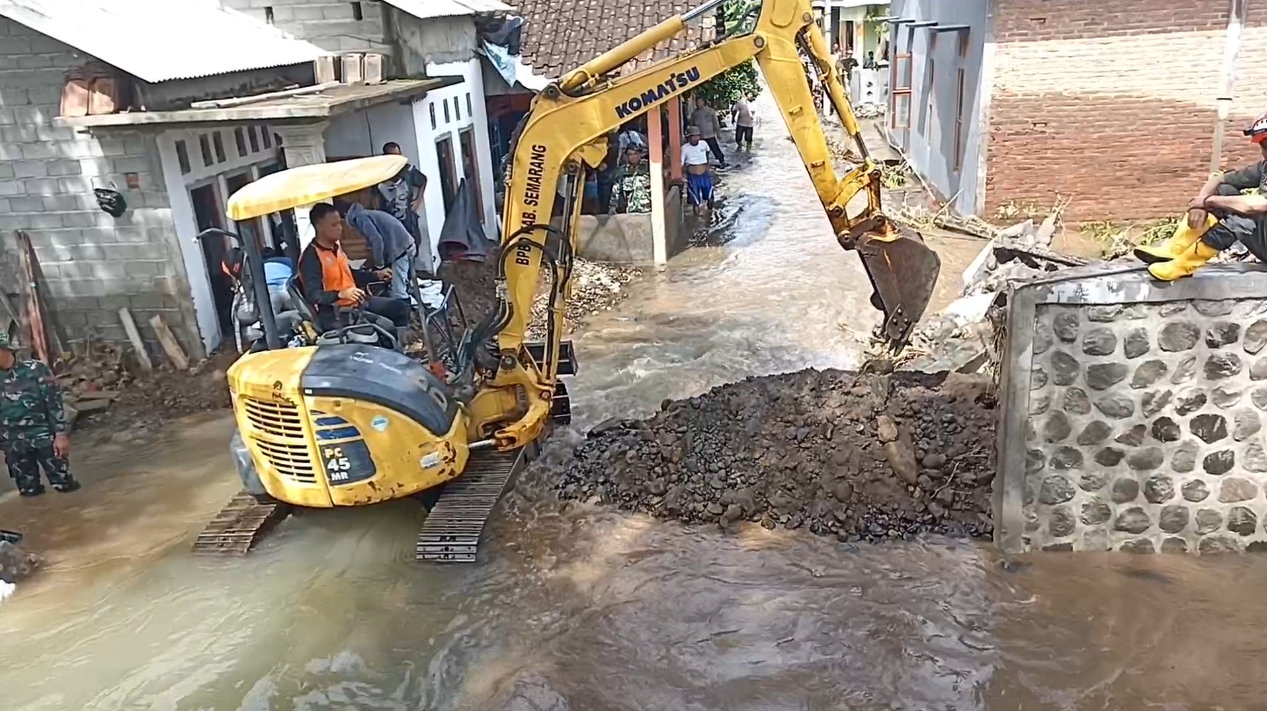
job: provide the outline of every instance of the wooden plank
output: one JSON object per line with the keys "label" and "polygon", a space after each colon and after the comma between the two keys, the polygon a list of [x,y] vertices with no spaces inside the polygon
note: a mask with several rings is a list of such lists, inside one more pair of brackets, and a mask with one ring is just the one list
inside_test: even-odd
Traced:
{"label": "wooden plank", "polygon": [[142,369],[147,372],[151,371],[153,367],[130,310],[125,307],[119,310],[119,316],[126,333],[136,353],[138,361]]}
{"label": "wooden plank", "polygon": [[52,307],[52,297],[47,286],[38,257],[32,247],[28,236],[24,235],[25,248],[29,251],[29,258],[31,262],[35,285],[36,294],[43,319],[47,326],[54,345],[59,356],[70,354],[70,338],[58,319],[55,311]]}
{"label": "wooden plank", "polygon": [[172,364],[177,370],[188,370],[190,366],[189,358],[160,315],[156,315],[148,321],[155,331],[160,343]]}
{"label": "wooden plank", "polygon": [[37,358],[47,364],[51,362],[46,334],[39,307],[38,295],[36,291],[35,280],[31,262],[32,253],[30,249],[29,238],[24,232],[18,231],[17,235],[19,267],[19,276],[18,281],[20,298],[26,312],[32,349]]}

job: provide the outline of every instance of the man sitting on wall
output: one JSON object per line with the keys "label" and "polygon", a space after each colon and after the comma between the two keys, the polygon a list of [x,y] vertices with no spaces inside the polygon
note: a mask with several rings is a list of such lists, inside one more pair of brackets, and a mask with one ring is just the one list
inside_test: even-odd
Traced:
{"label": "man sitting on wall", "polygon": [[328,331],[347,324],[336,315],[336,306],[346,309],[358,308],[367,313],[381,317],[380,324],[390,332],[392,327],[403,328],[408,325],[409,301],[369,295],[364,289],[372,281],[389,280],[393,277],[391,270],[383,269],[375,271],[351,268],[340,245],[343,231],[343,221],[336,207],[326,203],[318,203],[310,210],[310,221],[315,230],[315,237],[300,256],[298,269],[305,299],[316,311],[318,330]]}
{"label": "man sitting on wall", "polygon": [[[1237,170],[1226,173],[1215,173],[1208,178],[1188,207],[1186,218],[1180,221],[1170,239],[1158,246],[1141,246],[1134,249],[1135,256],[1149,265],[1149,271],[1157,279],[1172,281],[1190,275],[1221,252],[1239,241],[1260,261],[1267,261],[1267,113],[1262,113],[1243,132],[1261,151],[1261,160]],[[1244,190],[1258,190],[1256,195],[1243,195]]]}

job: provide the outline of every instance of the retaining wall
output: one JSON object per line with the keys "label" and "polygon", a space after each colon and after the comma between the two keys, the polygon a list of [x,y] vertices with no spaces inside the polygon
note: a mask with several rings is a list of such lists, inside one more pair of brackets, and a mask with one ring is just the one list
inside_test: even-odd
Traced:
{"label": "retaining wall", "polygon": [[1066,550],[1203,553],[1267,549],[1267,365],[1267,269],[1221,265],[1204,268],[1191,278],[1171,284],[1156,283],[1138,266],[1068,270],[1053,278],[1027,284],[1011,293],[998,445],[1001,470],[995,493],[996,541],[1004,551]]}

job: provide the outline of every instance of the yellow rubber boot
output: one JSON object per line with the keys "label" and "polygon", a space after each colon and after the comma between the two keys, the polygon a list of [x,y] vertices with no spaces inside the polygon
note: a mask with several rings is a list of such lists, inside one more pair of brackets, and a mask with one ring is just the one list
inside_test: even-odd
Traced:
{"label": "yellow rubber boot", "polygon": [[1154,264],[1172,260],[1190,249],[1217,221],[1213,216],[1208,216],[1204,226],[1196,229],[1190,228],[1185,217],[1179,220],[1171,237],[1162,243],[1154,246],[1138,246],[1133,251],[1135,257],[1146,264]]}
{"label": "yellow rubber boot", "polygon": [[1198,240],[1191,248],[1170,260],[1152,264],[1147,268],[1152,276],[1162,281],[1174,281],[1190,275],[1217,255],[1220,251]]}

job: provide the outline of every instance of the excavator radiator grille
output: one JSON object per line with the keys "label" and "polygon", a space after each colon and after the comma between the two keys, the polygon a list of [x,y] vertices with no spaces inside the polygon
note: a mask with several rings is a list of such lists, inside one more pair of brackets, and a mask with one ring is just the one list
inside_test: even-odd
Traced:
{"label": "excavator radiator grille", "polygon": [[302,417],[297,407],[288,403],[272,402],[248,397],[240,398],[249,421],[256,430],[274,437],[293,439],[302,442],[306,441]]}
{"label": "excavator radiator grille", "polygon": [[301,414],[296,406],[286,403],[273,402],[252,398],[241,398],[242,405],[253,430],[249,438],[258,451],[278,473],[298,483],[316,485],[317,478]]}

